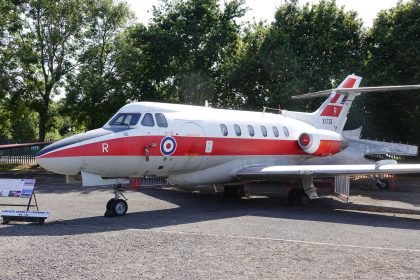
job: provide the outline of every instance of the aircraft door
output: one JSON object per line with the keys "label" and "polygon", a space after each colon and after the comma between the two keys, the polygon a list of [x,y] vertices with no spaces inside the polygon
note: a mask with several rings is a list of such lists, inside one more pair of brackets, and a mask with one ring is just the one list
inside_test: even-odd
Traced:
{"label": "aircraft door", "polygon": [[204,129],[196,122],[186,122],[180,127],[177,139],[178,143],[179,152],[181,152],[176,158],[176,163],[172,166],[172,171],[187,172],[192,172],[198,169],[200,165],[204,158],[206,144],[205,133]]}
{"label": "aircraft door", "polygon": [[[134,137],[132,139],[133,142],[131,143],[130,147],[135,147],[142,150],[138,152],[144,156],[137,157],[139,161],[137,176],[153,176],[159,174],[160,157],[154,156],[156,149],[159,149],[159,143],[158,139],[154,139],[158,132],[156,125],[155,120],[152,113],[145,113],[141,120],[140,125],[138,129],[141,133],[142,138]],[[145,138],[146,140],[142,140]]]}

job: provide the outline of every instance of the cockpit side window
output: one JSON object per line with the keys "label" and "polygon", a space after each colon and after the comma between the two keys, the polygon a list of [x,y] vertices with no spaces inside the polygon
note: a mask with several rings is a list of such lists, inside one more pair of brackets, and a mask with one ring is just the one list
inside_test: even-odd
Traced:
{"label": "cockpit side window", "polygon": [[150,113],[146,113],[143,118],[141,122],[142,125],[145,126],[151,127],[155,126],[154,120],[152,114]]}
{"label": "cockpit side window", "polygon": [[164,127],[164,128],[168,127],[168,124],[166,119],[164,115],[165,114],[159,113],[155,113],[156,122],[158,127]]}
{"label": "cockpit side window", "polygon": [[121,125],[126,126],[136,126],[141,116],[141,114],[139,113],[119,113],[118,115],[113,118],[109,124],[111,126]]}

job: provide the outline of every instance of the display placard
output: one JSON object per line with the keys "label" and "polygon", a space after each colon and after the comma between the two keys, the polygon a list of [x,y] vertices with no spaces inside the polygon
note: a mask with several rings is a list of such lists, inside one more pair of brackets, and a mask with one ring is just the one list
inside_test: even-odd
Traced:
{"label": "display placard", "polygon": [[0,182],[0,197],[14,197],[29,198],[32,196],[34,189],[36,179],[1,179]]}
{"label": "display placard", "polygon": [[50,214],[50,212],[48,211],[34,211],[14,210],[2,210],[0,213],[1,216],[4,217],[27,217],[44,218],[48,218]]}

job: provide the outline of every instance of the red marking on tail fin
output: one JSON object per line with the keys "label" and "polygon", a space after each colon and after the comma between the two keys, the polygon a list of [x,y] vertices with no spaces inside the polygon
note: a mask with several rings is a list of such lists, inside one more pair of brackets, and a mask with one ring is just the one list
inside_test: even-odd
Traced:
{"label": "red marking on tail fin", "polygon": [[342,106],[328,105],[321,114],[321,116],[326,116],[337,117],[339,116],[342,109]]}
{"label": "red marking on tail fin", "polygon": [[340,94],[335,94],[335,95],[330,102],[331,103],[336,103],[340,96]]}
{"label": "red marking on tail fin", "polygon": [[345,83],[343,86],[343,88],[352,88],[354,85],[356,81],[356,79],[354,78],[349,78]]}

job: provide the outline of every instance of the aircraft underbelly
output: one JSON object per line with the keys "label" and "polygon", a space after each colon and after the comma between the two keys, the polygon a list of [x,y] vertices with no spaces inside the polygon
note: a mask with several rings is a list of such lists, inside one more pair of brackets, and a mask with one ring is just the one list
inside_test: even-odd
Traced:
{"label": "aircraft underbelly", "polygon": [[[194,172],[201,172],[212,177],[216,177],[222,173],[213,173],[210,169],[216,166],[224,165],[223,172],[227,174],[238,168],[249,166],[267,164],[293,164],[304,159],[300,156],[283,156],[279,157],[267,156],[213,156],[201,157],[200,162],[202,161],[201,168],[192,170],[190,169],[184,169],[177,172],[171,169],[172,165],[162,165],[165,157],[150,156],[148,162],[144,156],[91,156],[84,159],[85,163],[83,171],[100,175],[103,177],[129,177],[152,176],[160,176],[165,177],[171,174],[190,174]],[[176,162],[182,162],[186,163],[191,158],[188,156],[176,156]],[[209,169],[210,173],[206,171]],[[225,178],[224,174],[222,177]]]}

